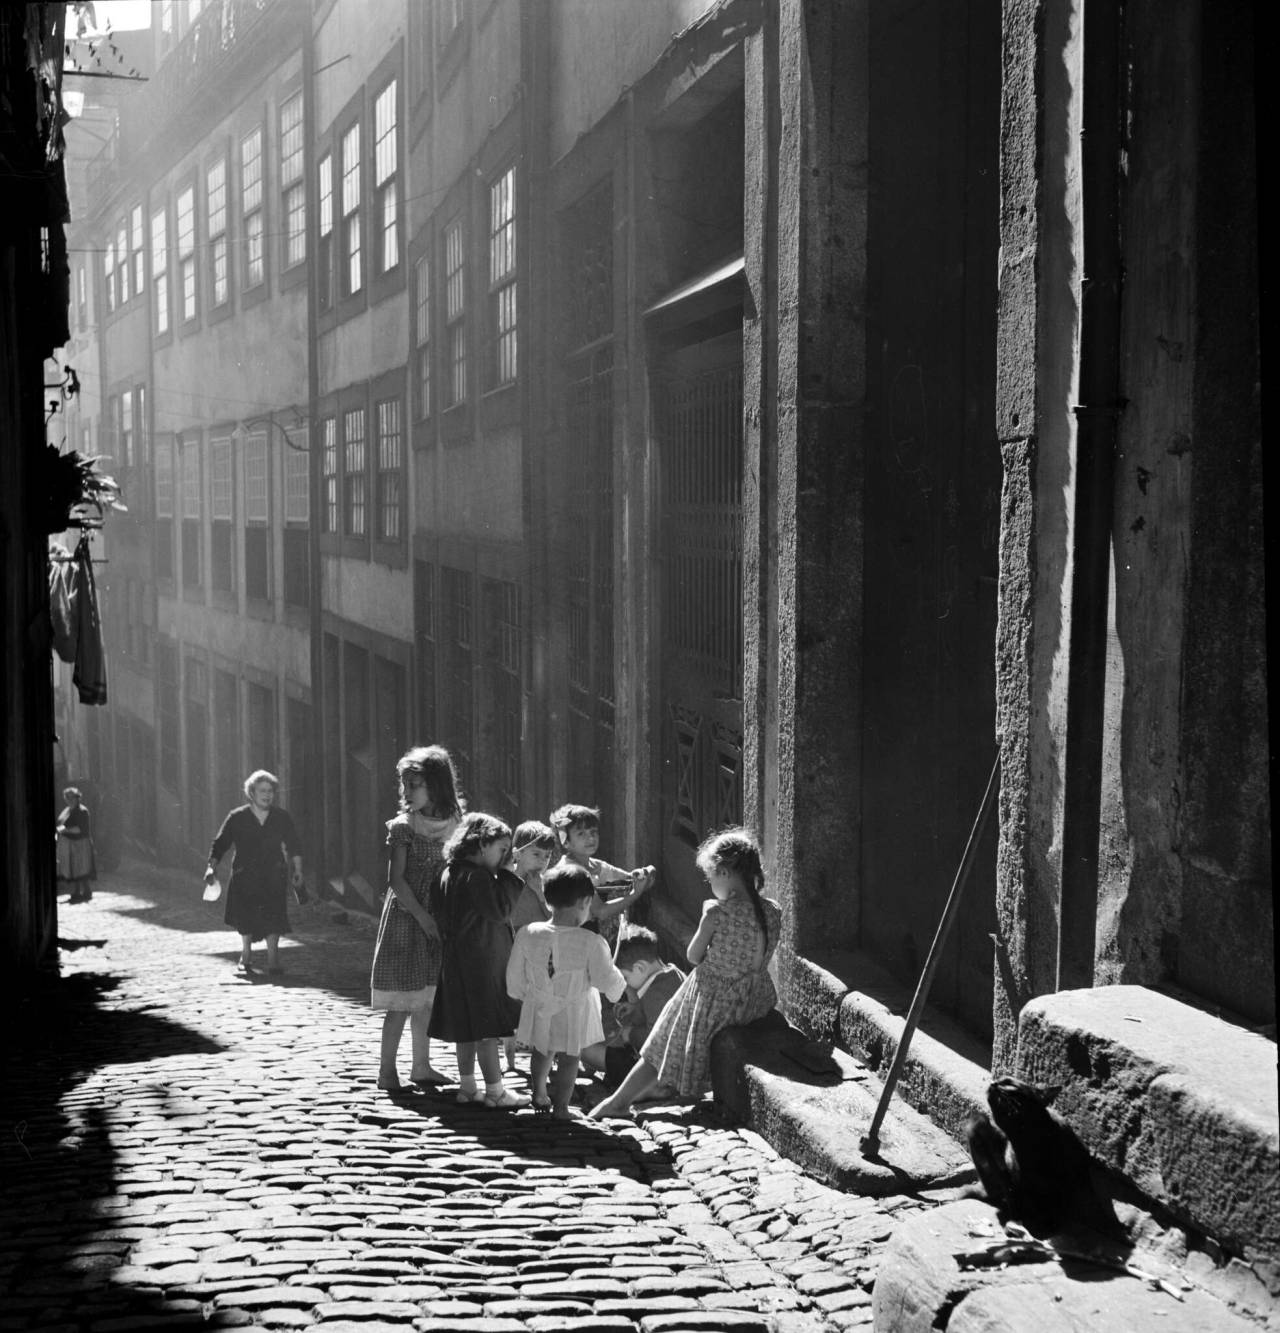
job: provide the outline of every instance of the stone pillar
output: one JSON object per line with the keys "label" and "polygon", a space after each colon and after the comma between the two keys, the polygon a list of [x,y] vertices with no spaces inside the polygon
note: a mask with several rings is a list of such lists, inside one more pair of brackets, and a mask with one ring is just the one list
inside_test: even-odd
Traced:
{"label": "stone pillar", "polygon": [[997,645],[997,726],[1001,752],[993,1057],[995,1073],[1012,1068],[1018,1015],[1026,1000],[1055,988],[1062,812],[1061,766],[1066,726],[1066,654],[1070,639],[1069,608],[1070,493],[1074,447],[1079,341],[1080,184],[1079,169],[1081,10],[1079,0],[1006,0],[1004,5],[999,300],[997,340],[997,430],[1003,465]]}
{"label": "stone pillar", "polygon": [[764,836],[770,887],[786,908],[782,975],[792,952],[856,937],[858,907],[856,873],[859,857],[861,505],[866,396],[867,56],[868,7],[863,3],[818,5],[782,0],[747,46],[747,326],[746,330],[747,502],[746,613],[747,811]]}

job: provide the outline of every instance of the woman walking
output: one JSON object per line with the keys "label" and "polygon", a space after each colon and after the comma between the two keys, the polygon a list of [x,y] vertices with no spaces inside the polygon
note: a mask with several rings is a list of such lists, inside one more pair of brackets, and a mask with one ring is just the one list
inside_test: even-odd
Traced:
{"label": "woman walking", "polygon": [[213,841],[204,878],[207,885],[216,881],[216,865],[234,848],[233,868],[227,894],[225,922],[240,934],[242,947],[237,972],[243,976],[253,976],[252,943],[265,937],[267,947],[267,974],[279,976],[278,946],[280,934],[289,931],[286,895],[286,879],[296,891],[303,882],[301,849],[292,817],[275,805],[279,780],[266,770],[257,770],[247,778],[243,787],[249,803],[230,811]]}

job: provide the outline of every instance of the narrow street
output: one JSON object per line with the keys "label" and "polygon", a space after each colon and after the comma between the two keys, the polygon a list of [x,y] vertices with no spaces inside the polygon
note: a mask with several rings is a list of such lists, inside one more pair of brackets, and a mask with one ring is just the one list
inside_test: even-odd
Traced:
{"label": "narrow street", "polygon": [[468,1330],[491,1333],[520,1330],[837,1329],[868,1327],[877,1256],[899,1221],[926,1201],[845,1196],[811,1181],[750,1132],[716,1126],[708,1108],[658,1111],[635,1127],[555,1126],[527,1111],[512,1114],[456,1105],[450,1092],[389,1097],[373,1088],[380,1017],[366,1007],[372,922],[335,920],[331,907],[295,910],[296,935],[281,944],[285,976],[276,982],[235,977],[236,939],[220,925],[221,904],[202,904],[195,879],[129,862],[99,880],[91,903],[59,906],[64,976],[55,999],[28,1003],[12,1021],[5,1057],[0,1329],[79,1330],[253,1326],[278,1328]]}

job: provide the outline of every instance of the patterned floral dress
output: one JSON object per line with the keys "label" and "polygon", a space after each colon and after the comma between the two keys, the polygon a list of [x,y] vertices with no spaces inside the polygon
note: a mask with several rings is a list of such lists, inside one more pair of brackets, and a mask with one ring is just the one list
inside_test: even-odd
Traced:
{"label": "patterned floral dress", "polygon": [[715,928],[705,955],[664,1008],[639,1054],[644,1061],[657,1070],[660,1081],[675,1088],[682,1097],[701,1097],[710,1087],[710,1048],[712,1036],[723,1027],[751,1022],[767,1014],[776,1004],[777,995],[767,967],[778,942],[781,922],[781,906],[771,899],[761,899],[768,929],[763,949],[757,917],[749,898],[741,896],[710,906]]}
{"label": "patterned floral dress", "polygon": [[[441,952],[440,940],[428,937],[392,891],[388,890],[383,906],[374,953],[371,978],[371,1006],[376,1009],[416,1012],[431,1003],[440,972]],[[407,849],[404,877],[418,904],[428,907],[428,891],[437,870],[442,864],[442,845],[457,826],[457,819],[432,819],[419,814],[403,813],[387,823],[389,850],[401,844]]]}

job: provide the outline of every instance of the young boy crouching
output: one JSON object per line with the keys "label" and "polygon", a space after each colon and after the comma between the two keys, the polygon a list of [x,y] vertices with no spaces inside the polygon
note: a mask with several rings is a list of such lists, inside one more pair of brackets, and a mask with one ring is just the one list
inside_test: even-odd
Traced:
{"label": "young boy crouching", "polygon": [[[604,1074],[604,1086],[611,1088],[619,1084],[635,1063],[649,1033],[665,1005],[684,981],[684,974],[677,966],[662,962],[657,937],[653,931],[643,927],[631,927],[617,947],[616,965],[627,982],[626,994],[612,1009],[612,1025],[606,1033],[606,1040],[582,1050],[582,1061],[585,1067]],[[663,1100],[671,1091],[659,1085],[644,1100]]]}

